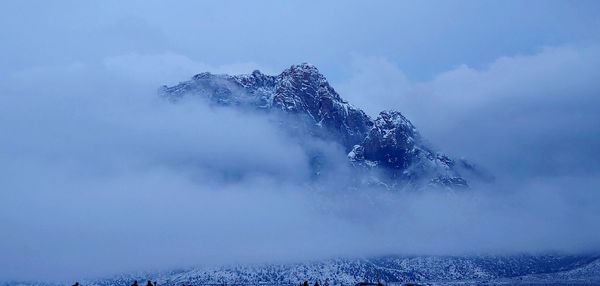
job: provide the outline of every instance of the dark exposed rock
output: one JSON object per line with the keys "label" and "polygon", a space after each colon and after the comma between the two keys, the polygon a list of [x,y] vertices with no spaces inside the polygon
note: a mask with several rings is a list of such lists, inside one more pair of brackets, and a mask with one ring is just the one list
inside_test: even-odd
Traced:
{"label": "dark exposed rock", "polygon": [[218,75],[203,73],[196,75],[190,80],[171,87],[164,86],[161,90],[162,95],[172,101],[177,102],[185,96],[204,96],[217,105],[248,107],[268,111],[277,111],[306,118],[313,131],[309,134],[326,134],[328,139],[335,140],[345,148],[350,162],[356,166],[381,169],[395,180],[405,182],[425,181],[437,186],[462,188],[467,186],[467,182],[458,172],[467,168],[456,168],[456,162],[448,157],[434,151],[426,145],[413,124],[398,111],[384,111],[374,120],[362,111],[342,99],[315,66],[304,63],[292,66],[276,76],[266,75],[257,70],[248,75]]}

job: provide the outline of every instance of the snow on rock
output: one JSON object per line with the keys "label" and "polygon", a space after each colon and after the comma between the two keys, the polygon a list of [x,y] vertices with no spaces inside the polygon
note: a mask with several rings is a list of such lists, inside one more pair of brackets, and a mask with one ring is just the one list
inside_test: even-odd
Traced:
{"label": "snow on rock", "polygon": [[161,95],[174,103],[186,97],[199,97],[208,99],[211,103],[226,106],[248,107],[271,112],[280,112],[300,117],[311,123],[311,135],[317,135],[336,141],[345,148],[351,164],[358,168],[381,168],[393,185],[399,182],[425,182],[431,185],[459,188],[467,187],[467,182],[462,173],[466,170],[453,160],[427,146],[412,123],[398,111],[390,110],[381,112],[378,117],[373,120],[361,110],[351,105],[338,94],[314,65],[305,63],[297,65],[293,65],[277,76],[266,75],[257,70],[250,74],[230,76],[201,73],[194,76],[190,80],[171,87],[162,86]]}
{"label": "snow on rock", "polygon": [[[596,285],[600,282],[600,259],[596,256],[513,255],[515,256],[429,256],[407,257],[392,256],[376,258],[334,259],[302,263],[278,264],[256,264],[206,267],[197,267],[160,273],[140,273],[123,275],[106,279],[82,281],[82,285],[91,286],[129,286],[134,279],[140,281],[152,280],[166,286],[185,285],[189,286],[213,284],[258,285],[295,285],[305,280],[312,284],[318,280],[322,286],[326,280],[329,285],[342,285],[353,286],[358,282],[375,281],[380,280],[386,285],[404,285],[404,283],[415,283],[429,285],[511,285],[520,283],[541,285],[554,283]],[[13,283],[0,283],[0,286],[24,285],[31,286],[69,285],[73,284]]]}

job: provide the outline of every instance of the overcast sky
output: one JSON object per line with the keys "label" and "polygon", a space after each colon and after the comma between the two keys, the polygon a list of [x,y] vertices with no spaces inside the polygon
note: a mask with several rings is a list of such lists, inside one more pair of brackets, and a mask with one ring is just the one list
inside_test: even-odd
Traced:
{"label": "overcast sky", "polygon": [[477,68],[485,66],[500,57],[536,53],[543,47],[596,42],[599,35],[598,1],[368,1],[282,1],[219,1],[215,2],[179,1],[175,4],[162,1],[104,1],[96,2],[66,1],[2,1],[0,36],[3,40],[0,72],[5,73],[36,66],[59,65],[75,62],[101,61],[105,58],[127,54],[157,55],[172,53],[187,57],[194,61],[216,66],[249,62],[271,67],[277,71],[292,64],[307,61],[317,65],[332,79],[339,80],[348,76],[349,66],[355,57],[373,56],[386,58],[405,72],[409,79],[430,79],[439,73],[464,64]]}
{"label": "overcast sky", "polygon": [[[163,269],[205,263],[292,261],[340,256],[393,254],[537,253],[547,251],[578,253],[600,250],[599,176],[600,172],[600,1],[262,1],[254,4],[249,1],[1,1],[0,6],[0,250],[0,279],[79,279],[129,271]],[[288,66],[303,62],[314,63],[343,97],[372,116],[385,108],[403,111],[433,146],[455,158],[464,157],[493,173],[497,182],[461,195],[429,194],[389,194],[360,190],[340,198],[334,193],[311,193],[305,187],[310,171],[305,147],[283,134],[263,116],[190,104],[171,105],[157,99],[157,86],[180,82],[199,72],[249,73],[256,68],[275,75]],[[335,143],[310,142],[343,163],[346,156]],[[347,180],[344,168],[336,171],[331,182]],[[359,214],[355,211],[366,203],[372,207]]]}

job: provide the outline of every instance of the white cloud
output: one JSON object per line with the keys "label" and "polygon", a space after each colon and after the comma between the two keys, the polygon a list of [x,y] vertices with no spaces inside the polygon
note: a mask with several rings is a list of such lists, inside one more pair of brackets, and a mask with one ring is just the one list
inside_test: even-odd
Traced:
{"label": "white cloud", "polygon": [[347,100],[351,103],[359,107],[372,116],[376,116],[380,111],[388,109],[401,109],[406,107],[406,94],[410,92],[412,84],[406,77],[406,75],[394,64],[384,58],[378,57],[364,57],[356,56],[352,62],[351,74],[350,78],[342,82],[333,84],[335,89]]}
{"label": "white cloud", "polygon": [[[440,74],[430,81],[422,82],[407,82],[400,68],[382,58],[357,60],[355,75],[341,85],[345,95],[360,107],[365,107],[372,115],[376,109],[390,108],[399,110],[406,114],[428,139],[441,149],[455,155],[464,156],[492,168],[501,174],[509,170],[520,176],[581,172],[598,165],[597,157],[590,153],[590,146],[600,143],[600,128],[596,124],[600,119],[596,110],[600,109],[600,85],[596,79],[600,62],[600,48],[596,46],[563,46],[543,49],[534,54],[499,58],[482,69],[474,69],[464,65]],[[368,86],[369,81],[377,87]]]}
{"label": "white cloud", "polygon": [[249,62],[237,63],[220,65],[216,66],[193,60],[183,55],[170,52],[157,54],[140,54],[134,53],[104,58],[103,64],[109,72],[114,73],[139,81],[143,81],[157,86],[163,84],[173,84],[188,78],[195,74],[206,71],[217,74],[247,74],[257,69],[267,73],[272,73],[272,70],[255,63]]}
{"label": "white cloud", "polygon": [[[339,182],[346,182],[348,173],[336,172],[319,193],[309,187],[308,157],[302,145],[274,127],[267,116],[208,107],[193,101],[174,106],[157,98],[155,81],[164,76],[174,78],[188,70],[207,67],[175,54],[147,56],[128,55],[107,60],[100,65],[80,64],[34,69],[8,77],[13,80],[0,82],[0,129],[3,134],[0,170],[0,226],[6,235],[0,237],[0,277],[7,279],[71,279],[137,270],[165,269],[200,263],[217,263],[306,260],[330,257],[390,254],[447,254],[563,251],[570,253],[599,249],[596,191],[598,169],[564,173],[551,179],[537,175],[548,170],[533,167],[545,162],[537,155],[552,153],[551,160],[573,160],[592,153],[598,136],[595,118],[597,84],[591,80],[595,49],[556,48],[531,56],[501,59],[480,71],[461,66],[425,83],[410,83],[397,68],[380,58],[369,59],[357,66],[356,82],[347,84],[358,99],[375,91],[371,107],[408,108],[427,137],[435,138],[438,145],[486,156],[476,163],[499,164],[510,162],[525,164],[525,181],[501,180],[494,185],[459,194],[397,194],[369,190],[339,190]],[[341,160],[344,154],[325,144],[323,148]],[[213,68],[222,72],[235,70],[244,64]],[[561,126],[560,141],[553,129],[546,126]],[[563,142],[579,147],[565,152]],[[407,96],[398,100],[387,89]],[[577,161],[592,166],[593,157]],[[367,86],[371,79],[385,88]],[[163,66],[162,72],[145,72]],[[531,106],[542,110],[533,113]]]}

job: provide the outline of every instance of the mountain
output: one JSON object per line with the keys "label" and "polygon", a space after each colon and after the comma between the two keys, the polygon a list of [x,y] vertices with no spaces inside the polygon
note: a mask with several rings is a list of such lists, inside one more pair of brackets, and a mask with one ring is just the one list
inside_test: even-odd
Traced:
{"label": "mountain", "polygon": [[177,102],[187,97],[198,97],[207,99],[213,104],[283,114],[301,119],[311,136],[332,140],[342,145],[352,166],[370,170],[375,169],[385,174],[376,181],[387,186],[401,186],[406,184],[443,186],[456,189],[469,187],[464,176],[475,168],[464,160],[454,160],[443,154],[437,152],[427,145],[413,124],[398,111],[391,110],[383,111],[374,119],[361,110],[351,105],[339,95],[314,65],[304,63],[299,65],[294,65],[275,76],[264,74],[257,70],[250,74],[240,75],[218,75],[205,72],[193,76],[191,80],[169,87],[164,85],[160,91],[161,95],[172,102]]}
{"label": "mountain", "polygon": [[[142,273],[122,275],[111,278],[83,281],[82,285],[99,286],[131,285],[132,280],[145,281],[149,279],[165,286],[196,285],[295,285],[299,282],[307,280],[313,283],[318,280],[322,286],[326,280],[331,285],[355,286],[358,282],[381,280],[385,285],[409,285],[414,282],[423,285],[513,285],[518,284],[533,285],[597,285],[600,281],[600,257],[593,256],[513,255],[515,256],[430,256],[408,257],[389,256],[377,258],[333,259],[303,263],[277,264],[264,264],[198,267],[160,273]],[[56,284],[7,282],[0,286],[42,286],[69,285],[73,284]]]}
{"label": "mountain", "polygon": [[[540,256],[518,255],[516,256],[438,256],[400,257],[392,256],[368,259],[334,259],[309,263],[248,265],[240,266],[202,267],[172,272],[156,276],[162,285],[198,285],[214,283],[240,284],[245,285],[257,284],[280,285],[294,285],[304,280],[326,282],[332,285],[343,285],[352,286],[359,282],[380,280],[386,284],[400,284],[411,283],[444,285],[454,282],[488,283],[496,281],[509,285],[524,279],[531,280],[535,277],[538,283],[548,283],[552,281],[577,281],[598,282],[598,266],[600,259],[596,256],[558,256],[544,255]],[[132,277],[122,277],[115,280],[108,280],[103,283],[98,283],[97,286],[120,285],[128,285],[122,282],[130,281]]]}

